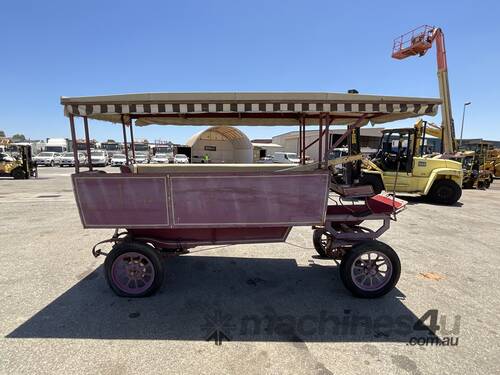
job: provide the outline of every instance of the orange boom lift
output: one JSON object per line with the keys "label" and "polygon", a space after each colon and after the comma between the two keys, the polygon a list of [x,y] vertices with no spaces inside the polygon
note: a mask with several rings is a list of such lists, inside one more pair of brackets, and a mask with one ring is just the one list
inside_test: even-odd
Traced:
{"label": "orange boom lift", "polygon": [[440,28],[424,25],[398,37],[394,41],[392,55],[393,58],[401,60],[413,56],[424,56],[434,43],[436,43],[439,88],[442,101],[442,148],[441,153],[445,155],[454,154],[457,150],[455,139],[455,134],[454,123],[452,115],[450,91],[449,86],[444,34]]}

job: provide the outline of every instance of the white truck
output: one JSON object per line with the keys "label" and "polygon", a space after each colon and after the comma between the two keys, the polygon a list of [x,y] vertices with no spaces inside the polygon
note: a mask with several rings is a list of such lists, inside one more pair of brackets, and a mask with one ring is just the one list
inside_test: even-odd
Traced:
{"label": "white truck", "polygon": [[48,138],[45,147],[45,152],[49,152],[62,153],[66,152],[71,151],[70,149],[69,140],[65,138]]}
{"label": "white truck", "polygon": [[300,163],[300,160],[296,153],[286,152],[275,152],[273,156],[273,162],[276,163],[287,163],[296,164]]}

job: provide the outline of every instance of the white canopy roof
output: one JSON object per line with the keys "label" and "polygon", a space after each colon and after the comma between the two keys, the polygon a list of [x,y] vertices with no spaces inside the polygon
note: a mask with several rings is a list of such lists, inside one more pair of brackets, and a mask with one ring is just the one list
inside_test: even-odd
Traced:
{"label": "white canopy roof", "polygon": [[61,97],[61,103],[64,107],[65,114],[118,123],[135,119],[135,124],[140,126],[153,124],[168,125],[215,125],[220,126],[243,125],[297,125],[301,117],[306,118],[306,124],[317,124],[320,113],[329,114],[333,119],[332,124],[350,124],[363,117],[364,122],[381,123],[426,115],[434,116],[442,100],[434,98],[423,98],[334,93],[302,93],[257,92],[253,93],[154,93],[80,97]]}

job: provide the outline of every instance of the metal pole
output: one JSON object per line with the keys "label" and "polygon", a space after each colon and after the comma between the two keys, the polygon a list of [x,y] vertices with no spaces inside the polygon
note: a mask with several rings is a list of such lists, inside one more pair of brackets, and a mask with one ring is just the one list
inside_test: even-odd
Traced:
{"label": "metal pole", "polygon": [[324,159],[326,166],[327,169],[328,167],[329,154],[330,146],[330,141],[329,143],[330,136],[329,132],[330,120],[330,115],[326,113],[325,118],[326,125],[325,130],[325,144]]}
{"label": "metal pole", "polygon": [[76,134],[74,120],[74,116],[73,114],[69,114],[70,125],[72,141],[73,152],[75,164],[75,173],[79,174],[79,161],[77,155],[78,155],[77,148]]}
{"label": "metal pole", "polygon": [[302,119],[302,125],[303,131],[302,129],[303,134],[302,141],[302,151],[303,163],[305,166],[306,162],[305,158],[306,156],[306,152],[305,148],[306,140],[306,128],[305,123],[306,125],[306,120],[305,115]]}
{"label": "metal pole", "polygon": [[83,117],[84,121],[85,137],[86,142],[87,158],[89,171],[93,171],[93,167],[91,157],[91,152],[89,136],[88,120],[87,116]]}
{"label": "metal pole", "polygon": [[322,140],[323,122],[323,116],[321,112],[319,115],[319,138],[318,136],[319,146],[318,164],[318,168],[321,168],[322,166],[322,156],[323,158],[322,152],[322,148],[323,144]]}
{"label": "metal pole", "polygon": [[124,149],[126,157],[126,165],[129,165],[129,159],[127,142],[126,127],[125,122],[123,116],[121,117],[122,123],[123,136],[124,144]]}
{"label": "metal pole", "polygon": [[[345,180],[346,184],[351,185],[352,185],[353,181],[353,167],[352,163],[348,163],[345,165],[344,172]],[[353,155],[353,143],[352,145],[353,130],[354,128],[350,126],[349,124],[347,128],[348,134],[347,138],[348,146],[348,154],[349,156]]]}
{"label": "metal pole", "polygon": [[135,146],[134,139],[133,126],[132,119],[130,119],[130,132],[131,142],[132,154],[134,161],[135,159]]}
{"label": "metal pole", "polygon": [[300,118],[299,123],[299,131],[298,148],[300,164],[303,164],[302,151],[302,118]]}
{"label": "metal pole", "polygon": [[460,148],[462,146],[463,130],[464,126],[465,112],[466,106],[470,105],[472,103],[470,102],[465,102],[463,108],[463,112],[461,128],[460,140],[459,144]]}

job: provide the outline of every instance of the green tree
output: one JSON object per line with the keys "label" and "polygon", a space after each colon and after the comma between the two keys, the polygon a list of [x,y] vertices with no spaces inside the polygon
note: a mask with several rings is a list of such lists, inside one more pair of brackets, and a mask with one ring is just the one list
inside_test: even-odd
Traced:
{"label": "green tree", "polygon": [[2,130],[0,130],[0,137],[6,137],[5,132]]}

